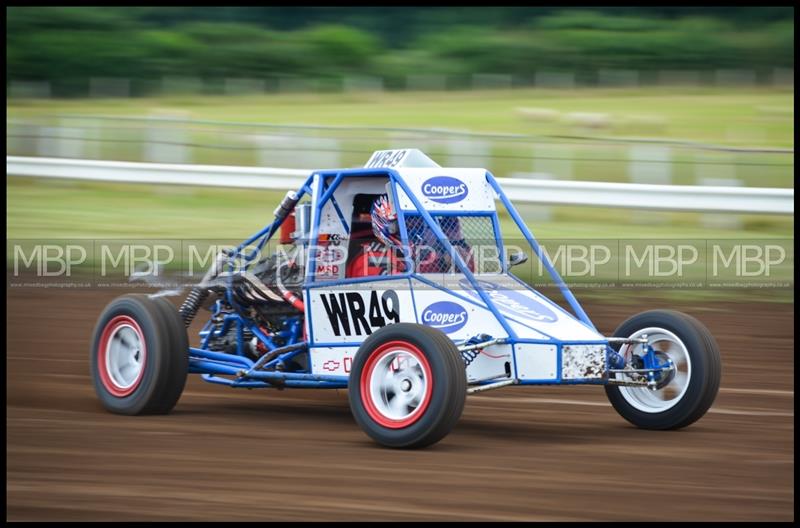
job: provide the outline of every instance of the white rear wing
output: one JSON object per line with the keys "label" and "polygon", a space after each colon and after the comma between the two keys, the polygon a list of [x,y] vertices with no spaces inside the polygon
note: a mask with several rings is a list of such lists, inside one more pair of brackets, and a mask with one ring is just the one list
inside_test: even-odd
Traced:
{"label": "white rear wing", "polygon": [[424,167],[439,168],[440,166],[430,158],[418,149],[397,149],[389,150],[375,151],[363,168],[387,168],[398,169],[404,167]]}

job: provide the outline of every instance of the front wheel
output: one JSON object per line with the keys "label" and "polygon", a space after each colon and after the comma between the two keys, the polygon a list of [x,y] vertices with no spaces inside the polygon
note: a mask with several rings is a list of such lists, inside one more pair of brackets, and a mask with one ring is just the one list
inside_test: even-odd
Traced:
{"label": "front wheel", "polygon": [[365,340],[355,356],[349,380],[349,398],[351,410],[356,421],[371,438],[384,446],[398,448],[415,448],[427,446],[439,441],[451,431],[462,413],[466,397],[466,373],[462,358],[453,342],[442,332],[426,326],[412,323],[397,323],[382,328]]}
{"label": "front wheel", "polygon": [[[662,430],[682,428],[693,423],[703,416],[711,406],[719,390],[721,371],[721,361],[717,344],[708,329],[698,320],[686,314],[671,310],[653,310],[638,314],[625,321],[614,333],[615,337],[646,338],[658,358],[671,360],[675,368],[668,378],[658,385],[658,391],[647,387],[607,385],[606,392],[611,404],[622,417],[640,428]],[[643,345],[621,345],[620,350],[629,365],[641,366],[640,358],[645,354]]]}

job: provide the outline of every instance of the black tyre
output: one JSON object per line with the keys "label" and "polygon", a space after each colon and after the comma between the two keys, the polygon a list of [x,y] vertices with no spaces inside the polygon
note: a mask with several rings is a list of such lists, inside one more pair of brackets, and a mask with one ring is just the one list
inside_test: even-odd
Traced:
{"label": "black tyre", "polygon": [[161,410],[154,411],[155,414],[164,414],[170,412],[179,399],[184,389],[188,375],[189,363],[189,343],[186,326],[180,314],[179,309],[175,306],[165,297],[159,297],[154,299],[159,307],[166,323],[171,341],[170,346],[171,353],[174,357],[169,365],[178,372],[168,374],[169,379],[175,379],[174,383],[168,384],[166,391],[162,399],[165,407]]}
{"label": "black tyre", "polygon": [[426,326],[412,323],[397,323],[381,328],[363,342],[354,359],[349,381],[349,398],[351,410],[356,421],[371,438],[384,446],[396,448],[417,448],[430,445],[442,439],[452,430],[462,413],[466,397],[466,373],[462,358],[452,341],[440,331]]}
{"label": "black tyre", "polygon": [[[615,410],[624,418],[640,428],[662,430],[682,428],[693,423],[703,416],[712,405],[719,390],[721,374],[721,361],[718,346],[708,329],[697,319],[681,312],[670,310],[654,310],[638,314],[625,321],[613,334],[617,337],[641,337],[645,335],[658,356],[671,358],[677,369],[666,385],[655,391],[646,387],[606,386],[606,393]],[[640,355],[644,352],[641,346],[614,345],[630,360],[632,355]]]}
{"label": "black tyre", "polygon": [[128,415],[168,413],[176,404],[184,388],[188,372],[188,341],[185,328],[176,309],[165,298],[151,299],[145,295],[131,294],[116,298],[104,309],[95,328],[90,353],[91,374],[95,390],[103,406],[111,412]]}

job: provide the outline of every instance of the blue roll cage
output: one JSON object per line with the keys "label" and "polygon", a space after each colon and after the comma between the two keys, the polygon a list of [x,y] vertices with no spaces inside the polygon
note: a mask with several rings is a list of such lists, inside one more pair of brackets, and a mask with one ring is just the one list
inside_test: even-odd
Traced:
{"label": "blue roll cage", "polygon": [[[217,300],[212,310],[212,315],[200,332],[201,346],[189,348],[189,373],[200,373],[205,381],[239,388],[346,388],[350,377],[311,373],[309,357],[306,363],[310,367],[304,371],[284,372],[279,368],[301,354],[310,354],[309,341],[303,339],[304,314],[285,318],[281,329],[271,335],[284,339],[285,343],[278,346],[244,311],[234,298],[230,273],[224,299],[236,313],[224,313],[222,300]],[[480,285],[478,280],[430,213],[425,209],[398,172],[389,168],[314,171],[297,191],[297,204],[306,196],[311,197],[313,209],[310,241],[311,245],[303,289],[306,299],[312,288],[401,279],[415,279],[443,291],[449,291],[413,271],[391,275],[318,281],[314,275],[321,211],[330,200],[343,223],[347,227],[340,209],[333,194],[345,178],[360,177],[377,177],[388,178],[403,243],[407,248],[408,240],[404,211],[399,206],[397,188],[403,190],[425,223],[445,246],[457,267],[507,333],[504,344],[537,343],[542,341],[519,338],[506,319]],[[551,262],[491,172],[486,171],[486,179],[572,309],[575,315],[565,312],[596,332],[592,322]],[[233,270],[237,259],[243,259],[247,270],[285,219],[276,219],[236,247],[225,264],[228,270]],[[561,346],[565,344],[605,344],[610,352],[614,352],[607,341],[563,341],[554,338],[546,342],[558,346],[558,377],[550,380],[515,380],[517,384],[606,384],[608,379],[566,380],[561,379]],[[236,354],[208,350],[211,340],[232,330],[236,331]],[[268,351],[258,360],[254,361],[245,356],[244,329],[249,330]],[[466,212],[458,211],[458,216],[485,216],[491,218],[496,242],[502,255],[503,248],[497,211]],[[645,368],[654,370],[646,376],[653,381],[656,371],[669,366],[659,362],[649,345],[643,359]],[[508,271],[507,263],[502,259],[502,272],[529,290],[536,290]],[[405,254],[406,269],[413,270],[411,255]],[[222,316],[222,325],[217,331],[214,324]],[[245,249],[255,243],[255,250],[248,254]],[[313,329],[309,323],[309,334],[313,341]],[[334,346],[354,346],[350,344],[338,344]],[[221,376],[236,376],[232,380]]]}

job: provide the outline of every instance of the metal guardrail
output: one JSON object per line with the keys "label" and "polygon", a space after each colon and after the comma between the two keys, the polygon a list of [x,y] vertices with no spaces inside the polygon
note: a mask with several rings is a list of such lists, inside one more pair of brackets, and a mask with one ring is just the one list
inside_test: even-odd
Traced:
{"label": "metal guardrail", "polygon": [[25,157],[7,156],[7,174],[11,175],[120,182],[230,187],[281,190],[295,189],[304,183],[310,172],[309,170],[272,168],[150,163],[107,161],[55,158]]}
{"label": "metal guardrail", "polygon": [[[529,180],[518,178],[498,178],[499,182],[516,203],[525,203],[555,205],[578,205],[617,208],[631,208],[652,210],[794,215],[794,189],[739,187],[666,185],[569,181]],[[279,190],[295,189],[301,185],[311,171],[300,169],[121,162],[74,159],[7,156],[7,175],[138,183],[213,186]]]}

